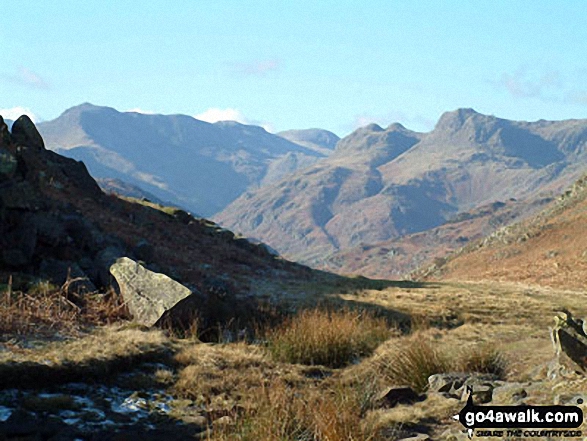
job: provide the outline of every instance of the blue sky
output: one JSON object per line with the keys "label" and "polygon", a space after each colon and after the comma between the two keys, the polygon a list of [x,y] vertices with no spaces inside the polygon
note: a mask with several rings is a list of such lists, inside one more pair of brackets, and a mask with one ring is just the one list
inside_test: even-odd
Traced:
{"label": "blue sky", "polygon": [[443,111],[466,107],[505,118],[525,120],[587,118],[587,2],[579,1],[320,1],[191,0],[176,1],[49,1],[5,1],[0,18],[0,46],[3,60],[0,67],[0,114],[11,115],[27,110],[38,120],[52,119],[68,108],[86,101],[123,110],[139,109],[144,112],[190,114],[210,121],[227,118],[263,125],[273,131],[318,127],[344,135],[357,127],[373,121],[385,126],[397,120],[413,130],[429,131]]}

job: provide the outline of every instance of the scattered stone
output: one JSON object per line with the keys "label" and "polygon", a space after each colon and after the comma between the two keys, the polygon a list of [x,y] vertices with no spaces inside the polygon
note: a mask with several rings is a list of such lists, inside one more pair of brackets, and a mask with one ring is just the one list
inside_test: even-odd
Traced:
{"label": "scattered stone", "polygon": [[434,374],[428,378],[429,391],[441,393],[448,397],[461,399],[466,392],[467,387],[471,386],[475,395],[475,390],[479,390],[479,398],[483,402],[487,402],[491,401],[490,395],[494,388],[500,383],[497,376],[493,374],[467,373],[452,373]]}
{"label": "scattered stone", "polygon": [[[493,395],[494,385],[492,384],[485,383],[473,386],[472,396],[474,404],[484,404],[488,403],[492,401]],[[464,387],[463,392],[461,396],[461,401],[465,402],[468,398],[469,394],[466,387]]]}
{"label": "scattered stone", "polygon": [[137,322],[146,326],[154,326],[163,316],[167,312],[192,295],[192,291],[164,274],[152,272],[133,260],[126,257],[121,257],[111,266],[110,271],[115,278],[117,282],[124,301],[128,307],[129,311]]}
{"label": "scattered stone", "polygon": [[234,420],[230,416],[226,415],[215,420],[213,423],[214,426],[229,426],[234,424]]}
{"label": "scattered stone", "polygon": [[578,406],[583,406],[587,405],[587,394],[581,393],[576,394],[562,394],[555,396],[554,403],[555,405]]}
{"label": "scattered stone", "polygon": [[493,402],[497,405],[517,405],[522,404],[524,399],[528,396],[527,388],[531,385],[528,383],[506,383],[493,389]]}
{"label": "scattered stone", "polygon": [[420,396],[409,386],[401,386],[399,387],[389,387],[377,396],[375,402],[378,407],[392,408],[399,404],[412,404],[420,400]]}
{"label": "scattered stone", "polygon": [[204,429],[208,426],[208,423],[207,418],[203,415],[188,415],[181,418],[184,423],[192,425]]}

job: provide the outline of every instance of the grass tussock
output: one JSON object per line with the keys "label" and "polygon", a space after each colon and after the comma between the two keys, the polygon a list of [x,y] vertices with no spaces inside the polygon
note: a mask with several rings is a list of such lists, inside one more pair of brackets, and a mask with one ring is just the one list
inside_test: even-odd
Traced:
{"label": "grass tussock", "polygon": [[428,385],[428,377],[434,374],[450,372],[483,373],[494,374],[501,379],[506,379],[508,367],[505,357],[495,346],[487,344],[475,345],[456,351],[451,347],[432,341],[423,333],[417,333],[411,336],[390,342],[388,347],[384,348],[369,361],[369,368],[365,372],[379,376],[386,384],[410,386],[418,392],[424,392]]}
{"label": "grass tussock", "polygon": [[321,365],[336,368],[350,364],[359,357],[371,354],[377,346],[391,336],[392,332],[383,318],[378,318],[369,313],[350,310],[332,311],[315,309],[304,310],[295,316],[286,320],[280,326],[268,332],[267,338],[269,351],[276,360],[286,362],[313,365]]}
{"label": "grass tussock", "polygon": [[426,390],[429,376],[435,374],[449,372],[452,368],[449,358],[429,341],[417,334],[408,338],[399,340],[390,350],[380,353],[373,360],[375,370],[384,380],[393,385],[409,386],[419,393]]}
{"label": "grass tussock", "polygon": [[507,372],[507,361],[501,352],[493,344],[481,344],[463,350],[457,357],[455,363],[454,370],[464,372],[470,372],[494,374],[501,379],[505,379]]}
{"label": "grass tussock", "polygon": [[[334,381],[325,382],[305,375],[308,368],[298,365],[292,365],[273,361],[262,348],[244,343],[234,343],[222,345],[194,344],[185,348],[176,356],[175,361],[183,366],[173,389],[177,396],[190,399],[206,408],[206,417],[214,429],[210,436],[214,440],[330,440],[334,441],[351,440],[363,441],[375,439],[370,427],[364,424],[364,398],[360,389]],[[232,424],[217,425],[213,422],[221,416],[229,416]]]}

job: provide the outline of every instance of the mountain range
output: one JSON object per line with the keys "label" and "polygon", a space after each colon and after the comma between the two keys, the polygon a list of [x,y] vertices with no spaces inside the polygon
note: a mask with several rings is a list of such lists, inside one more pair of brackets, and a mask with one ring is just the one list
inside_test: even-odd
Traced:
{"label": "mountain range", "polygon": [[[537,199],[560,191],[580,175],[587,164],[587,120],[518,122],[481,114],[470,108],[444,113],[430,133],[413,132],[398,124],[393,124],[385,129],[375,124],[360,128],[338,142],[333,153],[326,158],[277,182],[245,193],[215,217],[216,221],[233,230],[266,242],[285,256],[315,266],[321,266],[326,261],[338,261],[335,270],[344,271],[349,270],[348,251],[357,247],[369,246],[423,232],[428,232],[482,206],[510,200],[525,201],[532,207]],[[394,263],[389,259],[377,275],[391,274]],[[456,235],[448,248],[460,247]],[[361,259],[360,253],[351,253],[353,260]],[[527,213],[520,209],[519,217]],[[476,236],[480,231],[469,233]]]}
{"label": "mountain range", "polygon": [[84,162],[95,178],[118,179],[139,187],[161,199],[183,207],[202,216],[211,216],[224,208],[245,191],[272,182],[301,167],[305,167],[326,156],[336,135],[322,130],[288,132],[288,137],[303,139],[305,145],[297,144],[277,135],[270,134],[260,127],[231,122],[206,123],[185,115],[154,115],[131,112],[120,112],[112,108],[96,106],[87,103],[69,109],[54,120],[40,123],[38,127],[48,148],[56,152]]}
{"label": "mountain range", "polygon": [[427,133],[414,132],[395,122],[385,129],[374,123],[358,129],[342,139],[323,129],[292,130],[271,134],[262,128],[233,122],[206,123],[185,115],[146,115],[83,103],[38,126],[49,149],[84,162],[103,188],[126,195],[174,204],[212,220],[255,241],[262,241],[285,257],[322,269],[380,277],[398,276],[513,222],[530,216],[582,174],[586,165],[587,120],[517,122],[479,113],[470,108],[443,113],[433,130]]}

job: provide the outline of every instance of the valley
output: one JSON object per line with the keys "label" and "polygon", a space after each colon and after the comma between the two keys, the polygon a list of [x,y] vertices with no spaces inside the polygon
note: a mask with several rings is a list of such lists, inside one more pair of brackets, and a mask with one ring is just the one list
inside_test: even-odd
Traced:
{"label": "valley", "polygon": [[[462,426],[452,418],[464,406],[466,385],[472,385],[476,402],[504,405],[535,404],[584,405],[587,391],[584,368],[561,342],[554,346],[550,334],[572,335],[573,317],[586,317],[581,237],[587,194],[584,177],[556,197],[547,195],[565,181],[558,174],[541,187],[525,182],[531,197],[488,203],[466,211],[452,210],[451,217],[434,227],[348,251],[347,259],[357,262],[356,271],[374,275],[378,279],[342,276],[289,261],[261,242],[252,242],[204,218],[194,216],[122,181],[106,181],[108,188],[134,192],[134,196],[103,192],[82,163],[47,150],[33,123],[24,116],[13,124],[11,133],[0,120],[0,214],[2,230],[0,328],[0,436],[6,439],[131,439],[207,439],[436,440],[468,440]],[[292,195],[329,200],[354,193],[348,181],[376,178],[326,164],[337,160],[337,152],[309,167],[329,177],[326,185],[309,185]],[[413,259],[397,265],[406,271],[419,264],[408,280],[388,277],[381,257]],[[384,139],[396,139],[400,159],[417,137],[394,125]],[[328,219],[329,212],[317,204],[311,209],[314,220]],[[382,185],[367,184],[366,194],[380,195]],[[290,176],[313,175],[307,170]],[[531,169],[543,177],[544,169]]]}

